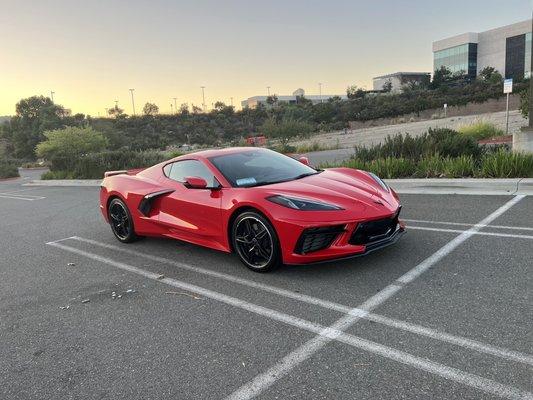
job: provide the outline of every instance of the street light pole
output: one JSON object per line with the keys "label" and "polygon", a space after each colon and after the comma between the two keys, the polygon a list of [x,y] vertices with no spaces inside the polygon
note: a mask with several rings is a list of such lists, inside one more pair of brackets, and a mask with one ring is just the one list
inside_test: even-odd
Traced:
{"label": "street light pole", "polygon": [[177,102],[176,104],[177,98],[175,97],[173,97],[174,103],[174,112],[177,113]]}
{"label": "street light pole", "polygon": [[322,83],[318,83],[319,89],[319,98],[321,104],[322,102]]}
{"label": "street light pole", "polygon": [[202,92],[202,107],[204,112],[206,111],[205,96],[205,86],[201,86]]}
{"label": "street light pole", "polygon": [[133,93],[135,89],[131,88],[128,90],[131,92],[132,106],[133,113],[134,117],[136,115],[135,110],[134,98],[134,94]]}
{"label": "street light pole", "polygon": [[230,97],[230,104],[233,108],[233,97]]}
{"label": "street light pole", "polygon": [[270,98],[270,86],[267,86],[267,94]]}
{"label": "street light pole", "polygon": [[55,92],[53,91],[50,92],[51,96],[51,100],[53,104],[54,102],[54,96]]}

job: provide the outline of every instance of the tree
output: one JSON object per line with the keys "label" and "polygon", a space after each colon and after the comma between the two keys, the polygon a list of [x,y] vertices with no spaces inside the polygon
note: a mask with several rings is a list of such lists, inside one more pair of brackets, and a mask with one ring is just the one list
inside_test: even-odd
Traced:
{"label": "tree", "polygon": [[389,79],[383,84],[382,89],[385,92],[391,92],[393,87],[392,81]]}
{"label": "tree", "polygon": [[524,118],[528,118],[529,114],[529,104],[530,98],[529,94],[530,94],[529,88],[527,88],[520,93],[520,109],[521,113]]}
{"label": "tree", "polygon": [[187,103],[182,103],[179,109],[179,114],[184,115],[188,115],[189,113],[189,108]]}
{"label": "tree", "polygon": [[57,158],[78,157],[84,154],[101,151],[105,149],[107,145],[107,141],[101,132],[95,130],[91,127],[85,127],[81,128],[71,126],[60,129],[44,131],[45,140],[37,145],[36,152],[38,156],[50,160]]}
{"label": "tree", "polygon": [[365,90],[361,88],[359,88],[355,85],[353,85],[348,87],[346,91],[347,95],[348,98],[351,99],[364,98],[366,94]]}
{"label": "tree", "polygon": [[157,115],[159,111],[159,107],[157,105],[153,103],[148,102],[144,105],[143,109],[143,113],[146,115],[153,115],[151,116]]}
{"label": "tree", "polygon": [[279,139],[283,146],[286,146],[289,140],[299,135],[308,135],[313,129],[312,125],[307,122],[299,120],[287,118],[279,122],[272,118],[268,118],[261,127],[261,132],[268,137]]}
{"label": "tree", "polygon": [[89,153],[99,152],[105,149],[108,143],[103,134],[90,127],[85,127],[81,128],[71,126],[60,129],[44,131],[45,140],[37,145],[36,150],[36,154],[52,163],[52,167],[56,170],[70,170],[70,166],[74,164],[75,160],[80,157]]}
{"label": "tree", "polygon": [[213,107],[216,112],[220,112],[224,110],[226,107],[225,103],[221,101],[217,101],[214,103],[214,107]]}
{"label": "tree", "polygon": [[192,110],[193,114],[197,114],[202,113],[203,109],[202,108],[197,106],[193,104],[192,106]]}
{"label": "tree", "polygon": [[270,105],[273,105],[277,103],[278,101],[278,97],[274,94],[275,95],[268,96],[266,99],[266,103]]}
{"label": "tree", "polygon": [[498,83],[502,83],[503,79],[502,75],[493,67],[487,66],[480,71],[478,75],[479,79],[486,82],[497,84]]}
{"label": "tree", "polygon": [[59,105],[54,104],[49,98],[42,96],[33,96],[20,100],[16,105],[16,115],[12,117],[5,129],[5,134],[9,139],[12,144],[15,157],[33,159],[35,156],[34,150],[36,145],[43,139],[43,132],[46,130],[59,128],[64,125],[63,118],[69,115],[69,112]]}
{"label": "tree", "polygon": [[118,105],[116,105],[113,107],[108,109],[108,115],[118,117],[124,114],[124,110],[118,107]]}
{"label": "tree", "polygon": [[434,71],[433,79],[430,86],[433,89],[437,89],[450,82],[453,80],[454,76],[450,69],[443,65],[438,69]]}

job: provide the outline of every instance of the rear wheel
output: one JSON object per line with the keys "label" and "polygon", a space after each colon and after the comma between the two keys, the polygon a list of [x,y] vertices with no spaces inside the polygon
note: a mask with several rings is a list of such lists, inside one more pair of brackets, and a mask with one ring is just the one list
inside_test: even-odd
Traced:
{"label": "rear wheel", "polygon": [[257,272],[265,272],[273,270],[281,264],[281,256],[279,242],[277,235],[271,223],[263,216],[255,212],[244,212],[235,219],[232,229],[232,239],[233,247],[242,262],[250,269]]}
{"label": "rear wheel", "polygon": [[124,202],[120,198],[115,198],[110,203],[108,209],[109,222],[116,238],[123,243],[129,243],[135,241],[139,237],[135,234],[133,220],[128,208]]}

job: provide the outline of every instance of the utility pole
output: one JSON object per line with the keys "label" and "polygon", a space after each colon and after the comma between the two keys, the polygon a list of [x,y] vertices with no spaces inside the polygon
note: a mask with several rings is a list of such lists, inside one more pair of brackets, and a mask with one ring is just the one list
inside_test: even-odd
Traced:
{"label": "utility pole", "polygon": [[115,109],[119,108],[118,107],[118,100],[115,100]]}
{"label": "utility pole", "polygon": [[176,101],[177,103],[177,98],[175,97],[173,97],[174,103],[174,112],[177,113],[177,105]]}
{"label": "utility pole", "polygon": [[173,114],[173,105],[174,104],[170,103],[171,113],[169,114]]}
{"label": "utility pole", "polygon": [[50,92],[51,96],[51,100],[53,104],[54,102],[54,96],[55,92],[53,91]]}
{"label": "utility pole", "polygon": [[202,108],[204,112],[206,111],[205,96],[205,86],[201,86],[202,92]]}
{"label": "utility pole", "polygon": [[319,88],[319,98],[321,104],[322,102],[322,83],[319,82],[318,84]]}
{"label": "utility pole", "polygon": [[131,88],[128,90],[131,92],[132,106],[133,113],[134,117],[136,115],[135,110],[134,95],[133,93],[135,89]]}

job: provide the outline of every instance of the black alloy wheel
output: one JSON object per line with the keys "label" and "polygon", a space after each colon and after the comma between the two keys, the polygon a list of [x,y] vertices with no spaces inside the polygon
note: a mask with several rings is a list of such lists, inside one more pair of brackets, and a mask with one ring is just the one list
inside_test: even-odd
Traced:
{"label": "black alloy wheel", "polygon": [[253,212],[245,212],[237,217],[233,225],[232,234],[233,247],[242,262],[250,269],[257,272],[267,272],[279,266],[280,262],[280,252],[278,238],[274,229],[268,220],[260,214]]}
{"label": "black alloy wheel", "polygon": [[138,239],[137,235],[135,234],[133,220],[127,207],[121,199],[115,198],[110,203],[108,208],[109,222],[116,238],[123,243],[128,243]]}

